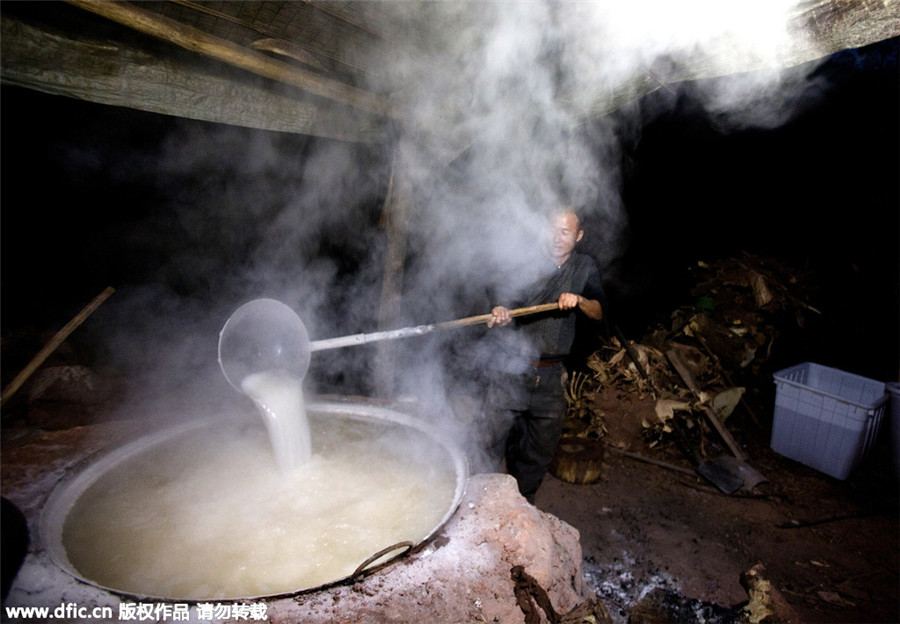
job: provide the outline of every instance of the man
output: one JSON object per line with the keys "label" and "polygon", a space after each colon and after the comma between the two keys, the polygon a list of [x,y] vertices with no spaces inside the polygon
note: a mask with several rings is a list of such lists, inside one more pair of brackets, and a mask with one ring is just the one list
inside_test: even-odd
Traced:
{"label": "man", "polygon": [[488,410],[500,419],[501,433],[492,441],[496,455],[505,454],[507,471],[516,478],[520,492],[532,503],[549,465],[560,437],[566,410],[564,389],[567,379],[564,362],[570,351],[575,337],[577,314],[597,321],[602,318],[606,300],[597,266],[590,257],[575,252],[575,245],[585,236],[580,220],[572,208],[566,207],[552,215],[547,265],[542,278],[516,301],[507,306],[494,306],[488,327],[505,327],[511,324],[510,309],[557,301],[559,310],[550,313],[518,317],[510,330],[516,330],[516,339],[506,343],[515,347],[506,349],[507,356],[501,371],[497,371],[488,393]]}

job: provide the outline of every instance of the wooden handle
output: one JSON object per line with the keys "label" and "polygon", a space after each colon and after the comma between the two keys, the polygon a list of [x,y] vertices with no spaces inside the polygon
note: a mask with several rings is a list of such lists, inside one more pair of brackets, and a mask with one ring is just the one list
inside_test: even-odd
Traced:
{"label": "wooden handle", "polygon": [[[718,417],[711,408],[701,403],[708,421],[716,430],[725,442],[735,457],[742,461],[746,459],[746,455],[741,449],[730,433]],[[666,353],[666,357],[675,369],[683,381],[699,401],[701,401],[700,391],[687,368],[681,360],[680,357],[673,349]]]}
{"label": "wooden handle", "polygon": [[692,470],[667,462],[636,453],[631,452],[609,445],[604,445],[606,449],[616,454],[624,456],[632,459],[661,467],[684,474],[691,476],[696,476],[696,472]]}
{"label": "wooden handle", "polygon": [[[377,341],[419,336],[435,331],[479,324],[489,322],[492,317],[491,313],[433,324],[371,333],[364,333],[328,339],[314,341],[310,343],[310,351],[312,352],[365,344]],[[515,309],[510,311],[510,315],[514,317],[549,311],[558,309],[558,303],[549,303]]]}
{"label": "wooden handle", "polygon": [[[489,322],[492,318],[492,314],[490,313],[449,321],[434,324],[434,329],[445,329],[480,324]],[[529,315],[556,310],[560,307],[557,302],[553,302],[514,309],[510,311],[510,317],[516,317]]]}

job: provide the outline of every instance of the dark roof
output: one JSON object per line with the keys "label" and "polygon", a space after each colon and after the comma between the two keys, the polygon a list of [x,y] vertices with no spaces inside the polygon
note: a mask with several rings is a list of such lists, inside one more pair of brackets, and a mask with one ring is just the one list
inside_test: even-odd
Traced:
{"label": "dark roof", "polygon": [[[0,6],[2,21],[2,78],[5,83],[106,103],[207,120],[358,141],[379,140],[392,120],[407,121],[411,95],[420,76],[454,72],[454,64],[478,62],[491,52],[481,47],[497,24],[496,17],[515,3],[323,0],[281,1],[196,1],[110,2],[103,0],[34,3],[5,0]],[[791,45],[778,50],[774,63],[786,67],[900,34],[900,6],[873,0],[820,0],[796,3],[787,27],[797,35]],[[558,96],[572,103],[583,117],[602,115],[665,84],[708,77],[724,70],[709,59],[732,45],[726,32],[711,52],[687,51],[665,56],[665,63],[638,67],[589,93],[570,93],[562,86]],[[554,19],[580,5],[560,2],[534,3]],[[724,71],[747,71],[760,67],[750,56]],[[448,103],[447,120],[458,118],[457,104]],[[560,49],[570,44],[564,31],[553,45]],[[458,48],[468,46],[474,57],[461,60]],[[604,52],[615,61],[615,47]]]}

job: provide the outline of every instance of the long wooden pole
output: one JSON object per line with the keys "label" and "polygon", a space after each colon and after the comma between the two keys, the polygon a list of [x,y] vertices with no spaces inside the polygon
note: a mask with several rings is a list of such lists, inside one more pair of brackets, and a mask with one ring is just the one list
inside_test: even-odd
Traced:
{"label": "long wooden pole", "polygon": [[616,454],[649,464],[654,465],[694,477],[698,476],[695,471],[667,462],[636,453],[631,452],[609,445],[605,445],[606,449]]}
{"label": "long wooden pole", "polygon": [[224,39],[209,34],[199,29],[185,25],[161,15],[140,8],[133,3],[104,0],[66,0],[67,3],[106,18],[143,33],[162,39],[186,49],[200,53],[271,79],[300,88],[314,94],[382,116],[393,117],[397,115],[388,100],[374,93],[355,88],[274,59]]}
{"label": "long wooden pole", "polygon": [[5,387],[0,395],[0,405],[6,402],[40,366],[48,356],[54,352],[78,326],[82,324],[115,290],[111,287],[107,287],[61,329],[53,337],[32,359],[24,369]]}
{"label": "long wooden pole", "polygon": [[[435,331],[487,323],[493,316],[489,313],[470,317],[431,324],[372,333],[364,333],[310,342],[310,351],[316,351],[360,345],[376,341],[396,339],[423,335]],[[510,310],[510,317],[516,317],[550,311],[558,309],[558,303],[554,302]]]}
{"label": "long wooden pole", "polygon": [[[487,323],[493,318],[491,313],[490,313],[454,320],[437,323],[433,325],[434,329],[447,329]],[[557,310],[559,307],[557,302],[553,302],[509,310],[510,317],[517,317]]]}

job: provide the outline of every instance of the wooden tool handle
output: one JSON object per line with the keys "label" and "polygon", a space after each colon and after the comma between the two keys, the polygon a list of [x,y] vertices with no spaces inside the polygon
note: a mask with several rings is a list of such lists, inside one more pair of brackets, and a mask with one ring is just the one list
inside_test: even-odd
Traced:
{"label": "wooden tool handle", "polygon": [[[445,329],[480,324],[489,322],[492,318],[492,314],[489,313],[450,321],[441,322],[434,324],[435,329]],[[514,309],[510,311],[510,317],[516,317],[523,316],[556,310],[560,307],[557,302],[553,302]]]}
{"label": "wooden tool handle", "polygon": [[[711,408],[701,402],[701,405],[709,422],[716,430],[729,448],[734,456],[738,459],[742,461],[746,459],[746,455],[742,450],[725,426]],[[700,391],[690,373],[678,354],[673,350],[669,350],[666,354],[667,358],[681,378],[697,399],[701,401]]]}
{"label": "wooden tool handle", "polygon": [[[435,331],[480,324],[489,322],[492,317],[491,313],[432,324],[371,333],[364,333],[310,342],[310,348],[312,352],[365,344],[376,341],[396,339],[422,335]],[[558,303],[549,303],[515,309],[510,311],[510,315],[514,317],[550,311],[558,309]]]}

